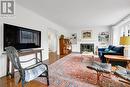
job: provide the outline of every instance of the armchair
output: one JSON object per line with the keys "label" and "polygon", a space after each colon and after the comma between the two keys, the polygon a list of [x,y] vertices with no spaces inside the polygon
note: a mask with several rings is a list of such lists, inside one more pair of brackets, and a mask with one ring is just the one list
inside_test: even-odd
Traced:
{"label": "armchair", "polygon": [[123,79],[125,80],[119,80],[119,81],[127,84],[130,85],[130,70],[127,69],[123,67],[119,66],[117,66],[117,70],[113,73],[116,75],[122,78]]}
{"label": "armchair", "polygon": [[[14,47],[10,46],[5,48],[7,55],[12,63],[13,67],[18,70],[20,75],[20,79],[19,82],[22,81],[22,87],[24,87],[24,84],[38,77],[39,76],[48,78],[47,79],[47,85],[49,85],[48,70],[48,66],[45,64],[41,62],[39,62],[35,64],[25,68],[24,69],[21,65],[21,63],[26,63],[27,62],[32,60],[25,61],[20,62],[22,61],[19,60],[18,52],[17,51]],[[31,59],[33,60],[34,59],[36,58]]]}
{"label": "armchair", "polygon": [[88,66],[87,64],[87,68],[89,68],[96,71],[97,73],[97,84],[100,85],[100,76],[104,74],[102,73],[106,73],[110,75],[111,75],[111,64],[103,63],[93,61],[92,60]]}

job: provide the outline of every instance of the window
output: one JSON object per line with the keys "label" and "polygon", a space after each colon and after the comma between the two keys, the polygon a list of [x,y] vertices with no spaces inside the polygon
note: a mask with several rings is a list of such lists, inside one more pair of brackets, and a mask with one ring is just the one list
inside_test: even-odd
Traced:
{"label": "window", "polygon": [[124,24],[120,27],[121,29],[121,33],[120,31],[122,37],[123,35],[126,36],[130,35],[130,21]]}

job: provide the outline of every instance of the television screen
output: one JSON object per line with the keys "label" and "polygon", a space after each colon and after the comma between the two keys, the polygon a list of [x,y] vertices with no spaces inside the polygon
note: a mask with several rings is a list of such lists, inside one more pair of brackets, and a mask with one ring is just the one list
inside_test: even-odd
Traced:
{"label": "television screen", "polygon": [[26,28],[21,27],[8,24],[4,24],[4,48],[8,46],[12,46],[16,48],[17,50],[26,49],[33,48],[37,48],[41,47],[41,32],[39,31]]}

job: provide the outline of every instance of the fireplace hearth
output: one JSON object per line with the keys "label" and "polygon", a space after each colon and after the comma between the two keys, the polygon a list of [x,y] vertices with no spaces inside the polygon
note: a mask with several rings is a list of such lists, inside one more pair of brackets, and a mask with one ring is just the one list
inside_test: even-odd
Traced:
{"label": "fireplace hearth", "polygon": [[80,44],[80,53],[87,52],[93,52],[94,54],[94,44]]}

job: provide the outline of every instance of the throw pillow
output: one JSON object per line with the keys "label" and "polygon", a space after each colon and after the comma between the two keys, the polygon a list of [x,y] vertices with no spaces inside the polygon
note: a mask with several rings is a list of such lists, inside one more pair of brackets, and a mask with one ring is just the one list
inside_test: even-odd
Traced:
{"label": "throw pillow", "polygon": [[109,53],[116,53],[116,51],[110,50],[109,49]]}
{"label": "throw pillow", "polygon": [[109,49],[107,48],[103,51],[108,52],[109,52]]}

